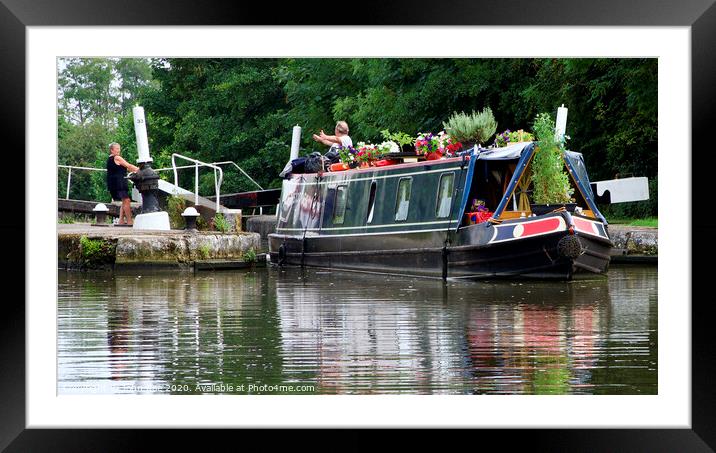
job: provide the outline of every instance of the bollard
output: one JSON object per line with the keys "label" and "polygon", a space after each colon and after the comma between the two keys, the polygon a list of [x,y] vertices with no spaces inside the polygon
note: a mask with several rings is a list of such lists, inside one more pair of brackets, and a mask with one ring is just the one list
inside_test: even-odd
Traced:
{"label": "bollard", "polygon": [[92,226],[108,226],[106,220],[107,214],[109,210],[107,206],[103,203],[99,203],[93,208],[93,212],[95,212],[96,219],[96,223],[92,224]]}
{"label": "bollard", "polygon": [[193,207],[187,207],[181,215],[185,220],[186,224],[185,229],[191,231],[196,231],[196,225],[197,219],[200,215],[197,210]]}

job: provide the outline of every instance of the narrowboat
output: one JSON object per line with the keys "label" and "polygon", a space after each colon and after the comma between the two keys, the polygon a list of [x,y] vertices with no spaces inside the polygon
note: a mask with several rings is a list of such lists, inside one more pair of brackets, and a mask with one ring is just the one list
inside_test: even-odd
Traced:
{"label": "narrowboat", "polygon": [[486,149],[477,146],[454,157],[340,171],[290,175],[283,183],[275,233],[269,235],[270,261],[275,264],[309,266],[386,274],[397,274],[448,279],[515,278],[547,278],[570,279],[577,273],[606,273],[613,244],[608,234],[607,222],[597,207],[581,153],[568,151],[562,155],[574,193],[574,204],[547,207],[546,212],[539,212],[531,202],[531,161],[535,152],[535,142],[522,142],[507,147]]}

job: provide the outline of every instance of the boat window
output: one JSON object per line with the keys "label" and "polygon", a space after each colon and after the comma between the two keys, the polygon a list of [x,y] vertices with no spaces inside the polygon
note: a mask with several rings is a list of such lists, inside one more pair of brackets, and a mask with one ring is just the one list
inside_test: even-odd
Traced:
{"label": "boat window", "polygon": [[372,222],[375,204],[376,192],[377,186],[376,181],[371,181],[368,210],[367,224]]}
{"label": "boat window", "polygon": [[450,214],[453,195],[454,177],[454,172],[441,175],[438,192],[436,215],[439,218],[447,218]]}
{"label": "boat window", "polygon": [[336,189],[336,201],[334,207],[334,211],[333,224],[342,224],[344,221],[346,205],[347,186],[338,186]]}
{"label": "boat window", "polygon": [[407,219],[408,214],[410,197],[411,193],[411,188],[412,178],[401,178],[399,181],[397,194],[396,205],[396,210],[395,221],[403,221]]}

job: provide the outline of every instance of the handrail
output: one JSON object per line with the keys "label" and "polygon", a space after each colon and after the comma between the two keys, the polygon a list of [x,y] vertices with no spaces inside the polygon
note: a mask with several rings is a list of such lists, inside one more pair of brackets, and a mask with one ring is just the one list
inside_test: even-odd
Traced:
{"label": "handrail", "polygon": [[106,169],[102,168],[85,167],[77,166],[64,165],[58,164],[57,166],[62,168],[75,169],[87,170],[98,171],[107,171]]}
{"label": "handrail", "polygon": [[[223,170],[218,166],[213,164],[209,164],[198,160],[181,155],[177,153],[172,153],[172,166],[174,170],[174,185],[178,188],[178,174],[175,160],[177,157],[194,163],[195,173],[195,205],[198,205],[198,180],[199,182],[198,173],[199,165],[214,168],[214,170],[216,201],[216,213],[220,212],[220,187],[223,181]],[[219,173],[218,181],[217,178],[217,169]]]}
{"label": "handrail", "polygon": [[[175,153],[176,156],[194,162],[194,165],[175,166],[174,154],[172,156],[172,167],[155,169],[156,172],[171,171],[175,172],[175,185],[177,185],[177,170],[181,169],[194,168],[196,173],[198,165],[207,166],[214,168],[215,176],[215,186],[217,186],[216,173],[217,168],[221,173],[219,183],[217,189],[217,208],[218,208],[220,192],[220,186],[223,181],[223,171],[217,166],[230,164],[235,167],[255,185],[261,190],[265,190],[261,185],[252,178],[238,165],[232,161],[227,161],[206,163],[190,158]],[[57,164],[59,168],[68,168],[68,179],[66,195],[66,199],[69,199],[72,173],[73,169],[78,170],[101,171],[106,172],[106,168],[99,168],[76,166]],[[195,203],[198,199],[198,186],[195,195]]]}
{"label": "handrail", "polygon": [[85,167],[65,165],[59,165],[58,163],[58,167],[64,168],[68,168],[68,176],[66,193],[66,197],[65,199],[69,200],[69,197],[71,185],[72,170],[75,169],[87,170],[96,171],[108,171],[105,169],[99,168]]}
{"label": "handrail", "polygon": [[231,164],[235,166],[242,173],[253,183],[261,190],[266,190],[260,185],[252,178],[240,167],[234,162],[232,161],[224,161],[222,162],[214,162],[214,164],[219,165]]}
{"label": "handrail", "polygon": [[[235,162],[231,161],[223,161],[221,162],[213,162],[210,164],[217,165],[224,165],[231,164],[234,166],[243,174],[254,184],[261,190],[266,190],[252,178],[239,166]],[[164,171],[173,170],[175,167],[168,167],[164,168],[156,169],[157,172]],[[186,166],[179,166],[175,168],[178,169],[193,168],[195,165],[190,165]]]}

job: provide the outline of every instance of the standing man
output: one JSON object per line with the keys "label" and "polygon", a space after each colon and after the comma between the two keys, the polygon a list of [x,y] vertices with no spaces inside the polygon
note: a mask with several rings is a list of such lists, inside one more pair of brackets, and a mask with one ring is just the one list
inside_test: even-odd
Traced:
{"label": "standing man", "polygon": [[320,142],[328,146],[340,145],[344,147],[353,146],[352,140],[348,135],[349,131],[348,124],[344,121],[338,121],[335,127],[335,135],[326,135],[323,130],[320,131],[320,135],[314,134],[312,136],[315,141]]}
{"label": "standing man", "polygon": [[133,225],[128,184],[126,179],[127,171],[134,172],[138,171],[138,167],[128,163],[125,159],[120,156],[121,148],[118,143],[113,143],[109,145],[110,155],[107,160],[107,185],[113,201],[121,201],[119,221],[120,225]]}

